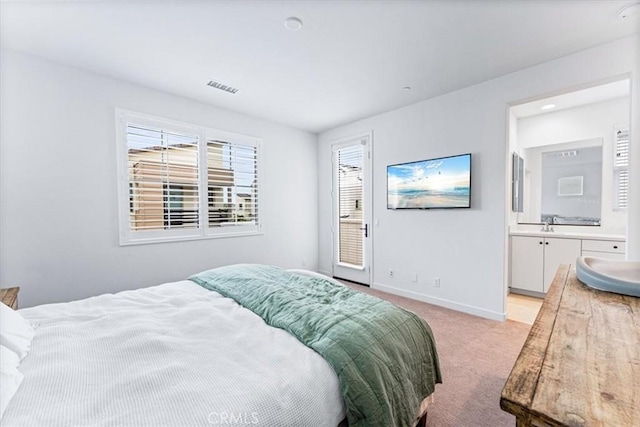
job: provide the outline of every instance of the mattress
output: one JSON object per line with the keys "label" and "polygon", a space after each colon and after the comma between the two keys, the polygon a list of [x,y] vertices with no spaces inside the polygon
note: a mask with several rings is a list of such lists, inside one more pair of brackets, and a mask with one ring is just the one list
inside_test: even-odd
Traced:
{"label": "mattress", "polygon": [[68,303],[46,305],[19,310],[36,328],[30,351],[20,365],[25,380],[9,405],[2,420],[2,426],[117,426],[255,425],[260,426],[337,426],[346,414],[336,374],[324,359],[285,331],[266,325],[262,319],[231,300],[188,281],[180,281],[137,290],[105,295]]}
{"label": "mattress", "polygon": [[349,425],[353,427],[406,427],[417,421],[416,412],[424,398],[432,394],[441,377],[433,333],[424,319],[385,300],[357,291],[323,278],[308,277],[273,266],[254,264],[236,264],[215,268],[193,275],[189,279],[208,289],[228,297],[260,316],[268,325],[284,329],[301,342],[324,357],[337,373],[346,407]]}

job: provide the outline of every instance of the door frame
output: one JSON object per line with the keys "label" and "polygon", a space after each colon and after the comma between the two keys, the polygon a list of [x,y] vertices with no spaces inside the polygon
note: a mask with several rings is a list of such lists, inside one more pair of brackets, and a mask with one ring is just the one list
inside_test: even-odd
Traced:
{"label": "door frame", "polygon": [[[352,280],[348,277],[341,277],[341,278],[366,285],[371,287],[373,276],[373,241],[374,237],[373,226],[373,138],[373,131],[356,134],[336,140],[331,143],[331,166],[332,188],[331,192],[332,204],[331,216],[332,216],[331,228],[332,238],[332,259],[331,272],[332,276],[336,277],[336,266],[362,271],[360,280]],[[338,233],[339,226],[338,221],[338,202],[336,197],[338,188],[338,184],[335,171],[336,153],[338,149],[352,145],[358,140],[361,141],[366,140],[365,144],[369,150],[363,150],[363,204],[364,214],[363,219],[368,228],[368,237],[363,240],[363,268],[360,269],[348,266],[339,266],[338,259],[339,244]]]}
{"label": "door frame", "polygon": [[[505,173],[505,202],[504,233],[505,238],[503,262],[503,306],[504,320],[508,319],[508,296],[510,292],[511,272],[511,240],[510,229],[513,225],[511,215],[511,188],[510,184],[512,173],[511,150],[512,129],[510,119],[511,109],[519,105],[554,97],[570,94],[581,90],[598,87],[609,83],[628,80],[630,85],[628,111],[630,119],[629,126],[631,132],[633,113],[633,95],[634,85],[637,84],[633,77],[632,73],[628,72],[614,75],[604,78],[533,95],[506,103],[505,116],[505,160],[506,164]],[[627,211],[627,222],[626,237],[629,238],[629,211]],[[514,226],[518,226],[517,219]]]}

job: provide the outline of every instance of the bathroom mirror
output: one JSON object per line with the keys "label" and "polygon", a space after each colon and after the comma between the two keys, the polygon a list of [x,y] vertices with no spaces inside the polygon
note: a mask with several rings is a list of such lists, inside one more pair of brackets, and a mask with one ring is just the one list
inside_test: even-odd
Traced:
{"label": "bathroom mirror", "polygon": [[602,139],[586,140],[524,149],[522,153],[524,160],[523,211],[518,214],[518,223],[545,223],[563,225],[584,225],[598,226],[601,222],[602,174]]}

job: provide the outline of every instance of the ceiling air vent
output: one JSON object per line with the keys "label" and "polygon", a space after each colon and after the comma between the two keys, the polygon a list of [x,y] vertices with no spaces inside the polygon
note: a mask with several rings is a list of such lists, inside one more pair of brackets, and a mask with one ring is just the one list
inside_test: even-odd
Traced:
{"label": "ceiling air vent", "polygon": [[568,151],[560,151],[556,152],[542,153],[544,154],[546,158],[563,158],[576,157],[580,154],[578,150],[570,150]]}
{"label": "ceiling air vent", "polygon": [[207,84],[208,86],[221,90],[234,94],[239,90],[238,88],[234,88],[234,87],[223,84],[214,80],[210,80]]}

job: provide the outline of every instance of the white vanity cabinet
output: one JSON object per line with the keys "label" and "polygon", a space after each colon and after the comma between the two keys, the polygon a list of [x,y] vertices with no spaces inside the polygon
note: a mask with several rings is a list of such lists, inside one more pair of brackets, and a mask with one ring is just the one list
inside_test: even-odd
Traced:
{"label": "white vanity cabinet", "polygon": [[582,241],[582,256],[589,256],[609,259],[624,260],[626,247],[624,242],[608,240],[598,240],[586,239]]}
{"label": "white vanity cabinet", "polygon": [[510,287],[517,289],[542,293],[546,293],[560,264],[575,264],[576,259],[581,256],[582,246],[580,239],[528,236],[511,236],[511,278]]}

